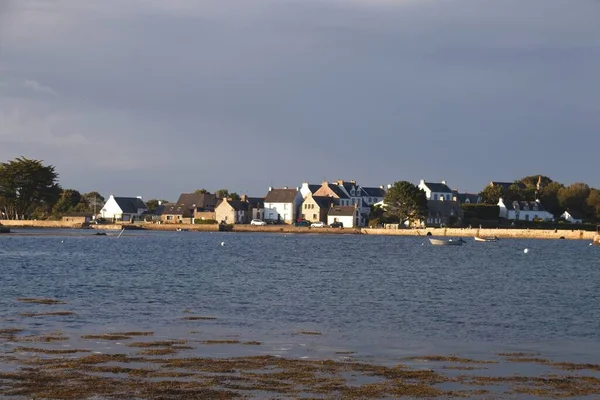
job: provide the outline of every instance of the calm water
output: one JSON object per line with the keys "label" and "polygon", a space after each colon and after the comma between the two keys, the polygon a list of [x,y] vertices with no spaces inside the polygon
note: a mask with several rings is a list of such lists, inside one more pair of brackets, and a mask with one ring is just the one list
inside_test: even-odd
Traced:
{"label": "calm water", "polygon": [[[600,361],[600,249],[582,241],[504,240],[497,243],[467,243],[460,247],[432,247],[421,238],[336,235],[300,235],[173,232],[157,233],[126,233],[121,236],[95,237],[87,231],[45,231],[43,235],[0,235],[0,327],[26,327],[32,334],[57,330],[73,335],[129,330],[154,330],[159,337],[180,338],[194,334],[212,338],[234,337],[265,342],[260,351],[296,356],[308,353],[315,357],[329,357],[338,349],[354,350],[360,357],[384,362],[406,355],[440,354],[483,355],[501,351],[536,351],[553,359],[577,362]],[[50,306],[17,302],[18,297],[44,297],[64,300],[68,304]],[[19,316],[19,312],[74,311],[75,315],[37,318]],[[215,354],[234,355],[260,350],[231,347],[214,349]],[[184,321],[185,315],[214,316],[214,320]],[[321,336],[297,335],[301,330],[320,331]],[[97,346],[114,346],[100,341]]]}

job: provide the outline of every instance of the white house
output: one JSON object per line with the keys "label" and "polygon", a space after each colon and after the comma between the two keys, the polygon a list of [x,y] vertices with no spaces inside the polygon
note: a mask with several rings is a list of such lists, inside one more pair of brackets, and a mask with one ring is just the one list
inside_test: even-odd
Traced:
{"label": "white house", "polygon": [[291,189],[285,187],[282,189],[274,189],[269,186],[269,191],[264,200],[264,216],[265,220],[275,220],[290,224],[296,221],[300,204],[303,202],[303,198],[299,188]]}
{"label": "white house", "polygon": [[301,196],[302,194],[303,199],[306,198],[309,194],[313,194],[322,187],[320,186],[322,185],[310,184],[306,182],[303,182],[300,188]]}
{"label": "white house", "polygon": [[504,218],[511,220],[533,221],[535,219],[541,219],[545,221],[553,221],[554,217],[550,212],[545,211],[539,200],[533,201],[515,201],[505,204],[502,198],[500,198],[498,204],[500,211],[500,218]]}
{"label": "white house", "polygon": [[425,191],[426,196],[427,200],[442,201],[453,201],[453,192],[447,185],[445,180],[440,183],[426,182],[421,178],[418,188]]}
{"label": "white house", "polygon": [[573,223],[582,223],[583,221],[583,217],[579,212],[566,210],[560,217],[568,222]]}
{"label": "white house", "polygon": [[111,194],[101,210],[101,216],[107,219],[111,219],[115,221],[132,222],[136,220],[140,220],[143,213],[149,210],[143,201],[141,196],[135,197],[116,197]]}
{"label": "white house", "polygon": [[335,222],[341,222],[344,228],[348,228],[358,226],[360,221],[360,216],[359,211],[356,205],[352,206],[334,206],[330,208],[327,217],[327,224],[330,225]]}

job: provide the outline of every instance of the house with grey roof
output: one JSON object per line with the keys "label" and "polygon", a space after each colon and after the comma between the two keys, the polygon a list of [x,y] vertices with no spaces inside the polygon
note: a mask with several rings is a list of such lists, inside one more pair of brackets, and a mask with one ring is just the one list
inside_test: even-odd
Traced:
{"label": "house with grey roof", "polygon": [[344,228],[350,228],[358,225],[360,216],[359,211],[356,205],[352,206],[334,206],[329,209],[327,216],[327,224],[330,225],[337,222],[341,222]]}
{"label": "house with grey roof", "polygon": [[314,196],[309,193],[304,199],[304,200],[300,207],[300,218],[312,222],[317,222],[321,221],[327,224],[327,216],[330,208],[338,204],[338,200],[336,198],[323,196]]}
{"label": "house with grey roof", "polygon": [[115,197],[112,193],[100,211],[103,218],[110,219],[114,221],[128,222],[132,222],[143,219],[142,215],[148,212],[148,208],[142,200],[142,196],[134,197]]}
{"label": "house with grey roof", "polygon": [[582,213],[578,211],[574,210],[565,210],[559,217],[570,223],[582,223],[584,217]]}
{"label": "house with grey roof", "polygon": [[303,198],[299,188],[291,189],[287,187],[279,189],[269,187],[269,190],[264,199],[264,219],[267,221],[276,221],[282,223],[291,224],[297,220],[299,214],[298,211],[299,207],[303,200]]}
{"label": "house with grey roof", "polygon": [[180,206],[185,207],[193,211],[214,211],[217,204],[217,198],[215,194],[207,193],[181,193],[178,200],[176,204]]}
{"label": "house with grey roof", "polygon": [[226,199],[221,199],[215,209],[215,217],[218,222],[229,224],[241,224],[249,222],[249,203],[246,201]]}
{"label": "house with grey roof", "polygon": [[504,202],[502,198],[500,198],[498,204],[500,210],[499,214],[500,218],[504,218],[511,220],[531,221],[540,219],[546,221],[553,221],[554,217],[552,214],[545,210],[539,200],[533,201],[520,201]]}
{"label": "house with grey roof", "polygon": [[440,183],[428,182],[422,179],[419,184],[418,188],[424,191],[426,195],[427,200],[440,201],[452,201],[453,197],[453,192],[447,185],[445,180]]}
{"label": "house with grey roof", "polygon": [[460,204],[478,204],[480,201],[480,196],[477,194],[470,193],[464,192],[466,193],[460,193],[456,190],[454,190],[453,193],[453,200]]}
{"label": "house with grey roof", "polygon": [[426,226],[450,226],[458,224],[463,220],[463,212],[459,204],[454,201],[427,201],[428,214],[424,222]]}

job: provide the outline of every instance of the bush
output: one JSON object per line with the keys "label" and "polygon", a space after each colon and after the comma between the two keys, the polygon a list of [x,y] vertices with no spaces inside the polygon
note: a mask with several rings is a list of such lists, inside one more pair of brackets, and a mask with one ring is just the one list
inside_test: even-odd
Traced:
{"label": "bush", "polygon": [[204,224],[217,224],[217,221],[212,219],[194,219],[194,224],[199,224],[203,225]]}
{"label": "bush", "polygon": [[499,217],[500,210],[499,206],[495,205],[481,204],[462,204],[461,207],[464,213],[464,218],[467,219],[471,218],[475,218],[483,220],[493,220],[497,221]]}

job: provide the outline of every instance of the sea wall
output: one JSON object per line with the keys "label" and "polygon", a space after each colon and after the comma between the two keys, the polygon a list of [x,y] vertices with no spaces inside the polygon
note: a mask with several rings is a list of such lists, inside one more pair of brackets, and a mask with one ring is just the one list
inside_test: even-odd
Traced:
{"label": "sea wall", "polygon": [[76,228],[81,228],[83,224],[70,221],[59,221],[37,220],[0,220],[0,224],[8,227],[15,228]]}
{"label": "sea wall", "polygon": [[596,232],[577,230],[549,230],[527,229],[483,229],[475,228],[471,229],[467,228],[430,228],[428,229],[362,229],[362,234],[381,235],[418,236],[424,236],[429,233],[435,237],[472,237],[476,236],[485,237],[512,238],[551,239],[563,239],[592,240]]}

